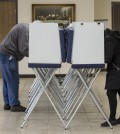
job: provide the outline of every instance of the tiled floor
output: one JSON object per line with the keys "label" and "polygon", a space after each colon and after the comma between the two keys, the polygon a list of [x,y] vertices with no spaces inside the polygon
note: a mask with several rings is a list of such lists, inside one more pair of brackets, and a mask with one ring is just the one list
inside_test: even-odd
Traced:
{"label": "tiled floor", "polygon": [[[120,125],[115,126],[113,129],[107,128],[101,128],[100,123],[104,121],[104,120],[101,114],[97,109],[97,108],[88,94],[82,105],[79,109],[77,113],[70,124],[68,129],[66,131],[64,128],[62,123],[57,115],[54,110],[47,98],[46,95],[43,95],[39,102],[32,113],[29,119],[23,128],[21,130],[20,126],[23,121],[24,115],[24,113],[15,113],[8,111],[4,111],[3,108],[2,92],[1,79],[0,82],[0,134],[97,134],[120,134]],[[107,115],[109,114],[109,110],[108,103],[106,95],[106,91],[104,90],[105,78],[105,72],[101,72],[93,86],[93,88],[95,92],[101,101],[103,105],[103,108]],[[32,78],[24,78],[20,79],[20,100],[22,104],[22,105],[27,106],[29,97],[28,96],[28,92],[31,84],[33,80]],[[120,107],[119,105],[117,112],[117,118],[119,115],[120,111]]]}

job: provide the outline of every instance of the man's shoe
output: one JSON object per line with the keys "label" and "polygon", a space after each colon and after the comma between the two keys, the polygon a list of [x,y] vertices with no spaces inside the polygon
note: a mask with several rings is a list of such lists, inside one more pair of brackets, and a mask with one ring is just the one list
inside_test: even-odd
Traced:
{"label": "man's shoe", "polygon": [[[108,127],[109,126],[108,122],[103,122],[105,123],[101,123],[101,127]],[[111,124],[113,126],[117,125],[117,121],[115,120],[111,121],[109,121]]]}
{"label": "man's shoe", "polygon": [[120,124],[120,116],[117,120],[116,118],[117,124]]}
{"label": "man's shoe", "polygon": [[10,105],[9,104],[5,104],[4,106],[4,110],[10,110]]}
{"label": "man's shoe", "polygon": [[26,108],[20,105],[14,105],[16,106],[11,106],[10,110],[13,112],[25,112]]}

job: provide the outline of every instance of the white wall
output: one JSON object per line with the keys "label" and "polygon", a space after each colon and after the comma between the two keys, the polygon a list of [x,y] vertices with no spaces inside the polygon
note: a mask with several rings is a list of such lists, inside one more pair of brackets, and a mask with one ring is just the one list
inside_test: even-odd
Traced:
{"label": "white wall", "polygon": [[104,19],[108,19],[107,27],[110,28],[112,28],[112,7],[111,3],[114,2],[120,2],[120,0],[94,0],[94,2],[95,8],[94,6],[95,12],[95,20]]}
{"label": "white wall", "polygon": [[[94,0],[18,0],[18,23],[23,22],[30,23],[32,20],[32,4],[76,4],[76,21],[94,21]],[[30,70],[32,69],[28,69],[28,65],[27,62],[28,60],[29,59],[25,58],[20,62],[19,70],[20,74],[31,74],[34,73]],[[58,72],[62,74],[66,73],[67,70],[70,65],[66,64],[63,64],[62,70],[61,68]]]}
{"label": "white wall", "polygon": [[96,0],[94,1],[95,7],[94,6],[95,12],[94,11],[95,18],[96,20],[103,19],[108,19],[108,4],[110,0]]}

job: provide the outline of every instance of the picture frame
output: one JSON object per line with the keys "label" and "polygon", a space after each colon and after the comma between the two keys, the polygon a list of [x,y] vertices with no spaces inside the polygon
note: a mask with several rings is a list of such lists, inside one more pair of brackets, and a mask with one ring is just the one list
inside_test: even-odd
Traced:
{"label": "picture frame", "polygon": [[58,23],[59,27],[65,27],[71,23],[71,22],[75,21],[75,4],[32,4],[32,21],[37,20],[39,20],[43,22],[43,23],[47,23],[51,22]]}

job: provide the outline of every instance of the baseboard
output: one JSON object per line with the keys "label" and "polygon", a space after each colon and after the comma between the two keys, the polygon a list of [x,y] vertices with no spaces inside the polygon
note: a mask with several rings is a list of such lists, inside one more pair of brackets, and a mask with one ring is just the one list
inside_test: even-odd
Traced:
{"label": "baseboard", "polygon": [[55,74],[56,77],[65,77],[66,74]]}
{"label": "baseboard", "polygon": [[[22,78],[35,78],[35,75],[33,74],[20,74],[19,77]],[[66,75],[64,74],[55,74],[57,78],[58,77],[64,77]]]}
{"label": "baseboard", "polygon": [[101,71],[106,71],[106,69],[101,69]]}
{"label": "baseboard", "polygon": [[22,78],[35,78],[35,75],[33,74],[20,74],[19,77]]}

